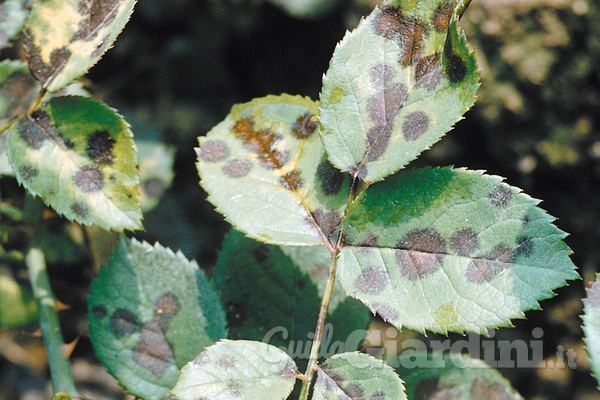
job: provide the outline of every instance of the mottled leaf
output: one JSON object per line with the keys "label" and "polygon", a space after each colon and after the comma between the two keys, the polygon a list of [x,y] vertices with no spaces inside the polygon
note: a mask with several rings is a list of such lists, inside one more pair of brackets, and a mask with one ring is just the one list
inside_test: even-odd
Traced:
{"label": "mottled leaf", "polygon": [[583,299],[584,307],[584,312],[581,317],[584,323],[583,330],[585,335],[584,339],[592,368],[592,372],[597,381],[600,383],[600,282],[598,279],[599,275],[597,273],[596,281],[592,282],[590,288],[587,288],[587,298]]}
{"label": "mottled leaf", "polygon": [[171,184],[174,175],[173,170],[173,165],[175,154],[175,149],[160,142],[140,140],[136,140],[136,145],[138,149],[139,157],[140,183],[141,183],[140,200],[143,212],[149,211],[157,205],[162,195]]}
{"label": "mottled leaf", "polygon": [[422,332],[428,330],[441,333],[471,331],[485,333],[487,328],[510,326],[510,318],[523,318],[523,311],[540,308],[538,301],[553,296],[552,290],[565,284],[565,280],[579,277],[569,257],[571,251],[562,240],[567,235],[552,224],[553,218],[536,206],[539,202],[504,183],[500,177],[483,175],[481,171],[445,168],[437,168],[401,172],[369,188],[361,194],[349,209],[345,229],[345,245],[338,259],[340,283],[348,294],[361,300],[375,313],[398,328],[405,327]]}
{"label": "mottled leaf", "polygon": [[190,262],[180,253],[175,253],[158,245],[151,245],[122,237],[107,266],[102,268],[98,278],[92,283],[92,292],[89,301],[89,318],[91,337],[98,358],[129,392],[146,400],[161,399],[176,385],[180,369],[206,347],[227,335],[225,316],[216,292],[207,278],[194,261]]}
{"label": "mottled leaf", "polygon": [[8,46],[11,39],[17,35],[21,30],[28,14],[28,0],[5,0],[0,3],[0,49]]}
{"label": "mottled leaf", "polygon": [[263,242],[286,245],[316,245],[326,243],[334,230],[338,227],[348,192],[348,176],[339,172],[327,160],[318,134],[317,105],[309,99],[297,96],[281,95],[256,99],[251,102],[234,106],[225,120],[216,126],[204,137],[199,138],[198,167],[202,186],[209,194],[209,199],[234,227]]}
{"label": "mottled leaf", "polygon": [[180,400],[193,400],[206,399],[223,400],[258,399],[281,400],[286,398],[292,391],[297,375],[297,368],[293,361],[287,354],[273,346],[260,342],[222,340],[205,350],[183,368],[178,382],[172,393]]}
{"label": "mottled leaf", "polygon": [[389,362],[395,367],[399,375],[405,382],[406,392],[409,399],[438,399],[471,400],[495,399],[502,400],[524,400],[512,387],[508,380],[497,371],[478,359],[474,359],[464,354],[452,353],[448,354],[420,352],[411,352]]}
{"label": "mottled leaf", "polygon": [[330,357],[317,371],[317,379],[314,389],[313,399],[334,400],[390,399],[402,400],[407,398],[401,380],[391,367],[369,355],[363,353],[354,352],[340,354]]}
{"label": "mottled leaf", "polygon": [[21,114],[25,114],[31,104],[37,95],[40,89],[40,85],[30,73],[27,64],[23,62],[14,60],[6,60],[0,63],[0,124],[7,122],[8,120],[16,117]]}
{"label": "mottled leaf", "polygon": [[85,74],[90,67],[95,64],[104,53],[112,44],[128,20],[136,0],[36,0],[34,4],[24,30],[24,44],[29,65],[33,74],[40,82],[44,88],[52,92],[62,89],[75,79]]}
{"label": "mottled leaf", "polygon": [[322,139],[330,160],[338,168],[368,182],[378,181],[397,171],[434,143],[452,127],[473,104],[479,83],[479,75],[474,54],[469,51],[464,37],[458,27],[458,18],[454,12],[455,2],[444,0],[433,0],[424,2],[388,2],[376,9],[339,43],[334,52],[329,69],[324,77],[320,103],[320,121],[323,127]]}
{"label": "mottled leaf", "polygon": [[47,103],[13,124],[9,130],[6,145],[10,161],[18,179],[32,194],[41,196],[44,202],[69,219],[85,225],[95,224],[105,229],[112,229],[118,231],[140,229],[142,216],[138,199],[138,177],[136,149],[128,126],[121,116],[104,104],[89,98],[69,96],[49,99]]}

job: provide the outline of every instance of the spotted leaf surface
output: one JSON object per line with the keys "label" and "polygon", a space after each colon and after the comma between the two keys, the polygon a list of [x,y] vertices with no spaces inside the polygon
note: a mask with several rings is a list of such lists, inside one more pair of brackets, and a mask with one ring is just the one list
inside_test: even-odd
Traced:
{"label": "spotted leaf surface", "polygon": [[202,186],[209,194],[209,199],[234,227],[263,242],[285,245],[318,245],[327,242],[332,232],[338,227],[348,194],[348,176],[333,167],[326,158],[318,133],[317,106],[315,102],[299,96],[281,95],[256,99],[251,102],[234,106],[225,120],[216,126],[204,137],[199,138],[200,146],[197,150],[199,171]]}
{"label": "spotted leaf surface", "polygon": [[411,351],[390,362],[395,368],[401,378],[405,381],[406,392],[409,399],[438,399],[471,400],[493,399],[504,400],[523,400],[519,393],[514,390],[507,379],[480,359],[474,359],[465,354],[451,353],[443,354],[439,352],[430,353],[424,352],[415,352]]}
{"label": "spotted leaf surface", "polygon": [[62,89],[75,79],[85,74],[90,67],[95,64],[104,53],[112,44],[128,20],[136,0],[39,0],[34,3],[24,31],[24,44],[29,65],[33,74],[40,82],[42,87],[52,92]]}
{"label": "spotted leaf surface", "polygon": [[536,206],[539,202],[504,183],[500,177],[483,175],[481,171],[445,168],[403,171],[367,189],[348,210],[345,243],[339,258],[339,279],[346,292],[367,304],[372,311],[399,328],[404,327],[423,332],[427,330],[441,333],[471,331],[485,333],[487,328],[510,326],[510,318],[523,318],[523,311],[539,308],[538,301],[553,296],[552,290],[565,284],[565,280],[579,277],[569,257],[571,251],[562,240],[567,235],[552,224],[553,218]]}
{"label": "spotted leaf surface", "polygon": [[103,103],[85,97],[70,96],[52,98],[44,105],[15,123],[9,129],[6,144],[8,155],[18,180],[34,195],[40,196],[59,213],[84,225],[97,225],[105,229],[112,229],[117,231],[141,229],[141,212],[138,197],[138,177],[136,148],[128,125],[118,114]]}
{"label": "spotted leaf surface", "polygon": [[293,361],[286,353],[275,347],[262,342],[222,340],[206,349],[182,369],[180,378],[172,392],[177,400],[191,400],[206,399],[223,400],[258,399],[281,400],[286,398],[292,391],[297,375],[297,368]]}
{"label": "spotted leaf surface", "polygon": [[0,123],[4,123],[11,119],[16,117],[21,114],[25,114],[31,104],[34,100],[40,89],[40,85],[30,73],[29,69],[26,63],[14,60],[6,60],[0,63]]}
{"label": "spotted leaf surface", "polygon": [[91,339],[99,359],[131,394],[148,400],[163,399],[176,384],[180,369],[206,347],[227,335],[225,316],[216,293],[210,282],[194,261],[190,262],[180,253],[175,253],[158,245],[152,245],[121,237],[119,244],[109,260],[108,265],[100,270],[99,278],[92,283],[92,292],[89,301],[89,318]]}
{"label": "spotted leaf surface", "polygon": [[315,384],[313,399],[336,400],[383,399],[396,399],[401,400],[407,398],[401,380],[391,367],[369,355],[363,353],[354,352],[337,354],[328,359],[317,371],[317,380]]}
{"label": "spotted leaf surface", "polygon": [[434,143],[452,127],[473,104],[479,83],[479,75],[474,54],[469,51],[464,37],[458,27],[458,18],[455,12],[456,2],[444,0],[417,2],[385,2],[381,9],[377,8],[340,42],[336,48],[324,79],[320,102],[320,121],[323,127],[322,139],[330,160],[338,168],[369,183],[376,182],[397,171]]}
{"label": "spotted leaf surface", "polygon": [[593,374],[600,384],[600,282],[598,279],[598,275],[596,275],[596,279],[587,290],[587,298],[583,299],[584,305],[584,312],[581,317],[584,323],[583,328],[585,336],[584,340],[586,345],[586,349],[589,356]]}

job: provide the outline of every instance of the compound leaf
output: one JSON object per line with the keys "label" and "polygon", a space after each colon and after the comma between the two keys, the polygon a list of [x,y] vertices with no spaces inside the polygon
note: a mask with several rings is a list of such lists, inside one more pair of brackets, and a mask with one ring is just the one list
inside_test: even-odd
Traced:
{"label": "compound leaf", "polygon": [[180,378],[172,392],[178,400],[186,400],[211,399],[217,400],[264,399],[281,400],[286,398],[291,392],[296,380],[297,368],[293,361],[285,352],[265,343],[253,341],[239,341],[223,340],[206,349],[182,369]]}
{"label": "compound leaf", "polygon": [[50,98],[47,103],[15,123],[9,129],[6,144],[8,155],[18,180],[34,195],[42,196],[44,202],[69,219],[85,225],[95,224],[105,229],[112,229],[118,231],[140,229],[142,216],[138,196],[138,177],[136,148],[128,126],[121,116],[104,104],[86,97],[68,96]]}
{"label": "compound leaf", "polygon": [[523,400],[519,393],[514,390],[507,379],[502,376],[500,372],[490,367],[482,360],[472,358],[464,354],[456,353],[443,354],[439,352],[430,353],[410,351],[391,361],[391,365],[395,367],[398,374],[405,382],[406,392],[409,399],[423,398],[432,399],[472,400],[487,399]]}
{"label": "compound leaf", "polygon": [[263,242],[284,245],[315,245],[328,243],[330,234],[339,226],[342,211],[346,203],[349,178],[333,167],[326,158],[318,133],[317,104],[309,99],[298,96],[282,95],[262,98],[234,106],[227,118],[216,126],[204,137],[199,138],[198,167],[202,186],[209,194],[209,199],[234,227]]}
{"label": "compound leaf", "polygon": [[571,251],[562,240],[567,235],[552,224],[553,218],[536,206],[539,202],[502,182],[500,177],[483,175],[481,171],[470,171],[446,167],[401,172],[363,191],[349,209],[345,229],[345,245],[339,256],[339,278],[342,286],[348,294],[361,300],[375,313],[398,328],[403,326],[422,332],[428,330],[441,333],[470,331],[485,333],[487,328],[510,326],[510,318],[523,318],[523,311],[540,308],[538,301],[553,296],[552,290],[565,284],[565,280],[579,277],[569,257]]}
{"label": "compound leaf", "polygon": [[597,273],[596,279],[587,290],[587,298],[583,299],[584,305],[584,312],[581,317],[584,323],[583,328],[585,336],[585,341],[587,352],[589,356],[593,374],[598,382],[600,383],[600,285],[599,276]]}
{"label": "compound leaf", "polygon": [[396,399],[401,400],[407,398],[401,380],[391,367],[369,355],[363,353],[354,352],[337,354],[328,359],[317,371],[317,380],[315,384],[313,399],[340,400],[381,399]]}
{"label": "compound leaf", "polygon": [[136,0],[37,0],[34,4],[24,30],[24,46],[31,71],[45,89],[51,92],[58,91],[85,73],[91,66],[95,64],[114,41],[127,22],[133,10]]}
{"label": "compound leaf", "polygon": [[333,165],[369,183],[376,182],[397,171],[434,143],[452,127],[473,104],[479,83],[479,74],[474,54],[469,51],[464,37],[458,27],[457,2],[437,0],[425,2],[385,2],[381,9],[376,9],[339,43],[336,48],[324,79],[320,102],[320,116],[323,143]]}
{"label": "compound leaf", "polygon": [[117,248],[92,285],[92,292],[89,301],[89,318],[91,339],[99,359],[129,392],[139,397],[150,400],[164,398],[177,382],[180,369],[206,347],[227,335],[225,315],[217,295],[211,283],[195,262],[190,262],[180,253],[175,253],[156,244],[152,245],[122,236]]}

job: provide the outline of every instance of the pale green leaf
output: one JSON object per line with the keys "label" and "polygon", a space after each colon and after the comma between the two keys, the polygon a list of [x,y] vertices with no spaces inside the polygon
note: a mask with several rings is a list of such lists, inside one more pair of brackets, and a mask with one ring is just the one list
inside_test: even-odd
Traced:
{"label": "pale green leaf", "polygon": [[28,0],[5,0],[0,3],[0,48],[4,48],[8,46],[11,39],[19,33],[25,22],[25,20],[28,14]]}
{"label": "pale green leaf", "polygon": [[170,186],[174,176],[173,168],[173,164],[175,156],[175,149],[157,141],[140,140],[136,140],[139,156],[140,184],[140,200],[143,212],[149,211],[157,205],[162,195]]}
{"label": "pale green leaf", "polygon": [[340,42],[336,48],[324,79],[320,102],[320,121],[323,127],[322,139],[330,160],[338,168],[369,183],[378,181],[397,171],[434,143],[452,127],[473,104],[479,83],[479,75],[474,54],[469,51],[464,37],[458,27],[458,18],[454,12],[454,3],[442,0],[397,2],[401,8],[384,4],[381,10],[377,8]]}
{"label": "pale green leaf", "polygon": [[297,375],[297,368],[293,361],[287,354],[275,347],[261,342],[249,341],[238,341],[222,340],[204,351],[182,369],[180,378],[172,392],[178,400],[197,400],[201,399],[222,400],[252,400],[257,399],[280,400],[285,399],[292,391]]}
{"label": "pale green leaf", "polygon": [[209,199],[234,227],[263,242],[286,245],[312,245],[325,244],[339,224],[348,193],[348,176],[339,172],[327,161],[318,133],[317,104],[309,99],[298,96],[270,96],[234,106],[227,118],[216,126],[204,137],[199,138],[198,167],[202,186],[209,194]]}
{"label": "pale green leaf", "polygon": [[151,245],[122,237],[107,266],[101,269],[99,277],[92,283],[92,292],[89,301],[89,318],[91,337],[98,358],[129,392],[146,400],[163,399],[177,382],[180,369],[206,347],[226,336],[225,315],[217,295],[210,282],[195,262],[189,261],[180,253],[175,253],[158,245]]}
{"label": "pale green leaf", "polygon": [[581,317],[584,323],[583,328],[585,337],[584,339],[592,368],[592,372],[597,381],[600,383],[600,285],[599,276],[597,273],[596,279],[587,290],[587,298],[583,299],[584,307],[584,312]]}
{"label": "pale green leaf", "polygon": [[95,64],[114,41],[127,22],[135,5],[135,0],[93,0],[89,1],[71,0],[36,0],[34,4],[24,30],[24,44],[29,65],[33,74],[47,90],[52,92],[62,89],[75,79],[85,74],[90,67]]}
{"label": "pale green leaf", "polygon": [[481,171],[446,168],[437,168],[402,172],[368,188],[350,207],[345,228],[345,245],[338,259],[340,283],[348,294],[361,300],[375,313],[398,328],[405,327],[422,332],[428,330],[441,333],[471,331],[485,333],[487,328],[511,326],[510,319],[524,317],[523,311],[540,308],[538,301],[553,296],[552,290],[565,284],[565,280],[578,278],[569,256],[571,252],[562,239],[567,235],[552,224],[553,218],[536,206],[539,202],[504,183],[500,177],[483,175]]}
{"label": "pale green leaf", "polygon": [[402,400],[407,398],[401,380],[391,367],[369,355],[363,353],[354,352],[336,354],[323,363],[317,371],[317,380],[314,388],[313,399],[334,400],[388,399]]}
{"label": "pale green leaf", "polygon": [[405,382],[406,392],[409,399],[438,399],[471,400],[496,399],[511,400],[523,400],[519,393],[514,390],[507,379],[502,376],[498,371],[490,367],[481,360],[472,358],[464,354],[455,353],[443,354],[439,352],[430,353],[424,352],[414,352],[410,351],[391,361],[391,365],[396,367],[396,371]]}
{"label": "pale green leaf", "polygon": [[30,73],[29,69],[26,63],[15,60],[6,60],[0,63],[0,124],[4,123],[13,118],[26,113],[30,105],[34,100],[40,89],[40,85]]}
{"label": "pale green leaf", "polygon": [[97,225],[105,229],[112,229],[118,231],[140,229],[142,216],[138,199],[138,177],[136,148],[128,126],[121,116],[104,104],[89,98],[70,96],[52,98],[31,114],[14,123],[9,130],[6,146],[10,160],[18,180],[34,195],[42,196],[44,202],[69,219],[85,225]]}

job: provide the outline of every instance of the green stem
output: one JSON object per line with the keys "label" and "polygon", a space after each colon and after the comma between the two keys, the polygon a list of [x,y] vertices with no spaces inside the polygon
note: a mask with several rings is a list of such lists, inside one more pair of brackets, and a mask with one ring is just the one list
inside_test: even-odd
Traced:
{"label": "green stem", "polygon": [[335,281],[337,257],[339,246],[337,246],[335,252],[333,252],[330,265],[329,274],[322,300],[318,321],[309,357],[309,362],[305,374],[306,380],[303,382],[300,395],[299,400],[307,400],[308,398],[309,390],[317,364],[320,347],[327,314]]}
{"label": "green stem", "polygon": [[56,309],[56,303],[50,285],[43,252],[38,247],[31,247],[29,250],[25,260],[27,266],[34,295],[38,309],[40,324],[48,356],[54,394],[63,393],[68,393],[71,397],[78,396],[71,370],[70,362],[66,359],[61,350],[61,346],[65,343],[60,328],[59,321]]}

